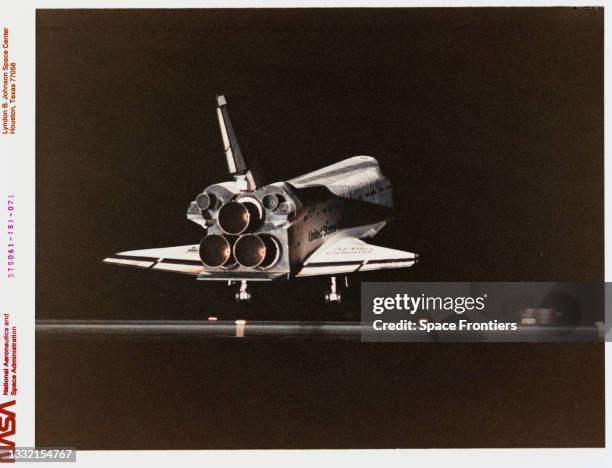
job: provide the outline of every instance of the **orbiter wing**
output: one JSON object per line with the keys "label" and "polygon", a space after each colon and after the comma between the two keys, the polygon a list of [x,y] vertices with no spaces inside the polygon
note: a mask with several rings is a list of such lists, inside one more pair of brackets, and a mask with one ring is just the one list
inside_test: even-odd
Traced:
{"label": "orbiter wing", "polygon": [[127,251],[118,253],[103,260],[107,263],[134,267],[146,269],[160,270],[194,275],[198,275],[203,271],[203,266],[198,253],[199,245],[188,245],[183,246]]}
{"label": "orbiter wing", "polygon": [[304,263],[303,267],[296,276],[334,275],[351,273],[359,271],[364,271],[395,268],[404,268],[414,265],[418,258],[418,254],[372,245],[367,243],[355,237],[345,237],[338,239],[331,239],[319,247]]}

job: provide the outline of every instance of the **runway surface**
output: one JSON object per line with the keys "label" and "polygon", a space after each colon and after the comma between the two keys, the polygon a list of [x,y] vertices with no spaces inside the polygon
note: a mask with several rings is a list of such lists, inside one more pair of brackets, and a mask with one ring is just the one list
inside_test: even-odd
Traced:
{"label": "runway surface", "polygon": [[178,335],[208,337],[306,337],[329,338],[360,338],[360,322],[331,322],[265,321],[229,320],[117,320],[113,321],[101,320],[38,320],[36,324],[36,332],[40,335],[62,338],[69,337],[112,336],[161,336]]}
{"label": "runway surface", "polygon": [[[215,338],[303,338],[330,339],[361,339],[362,327],[367,327],[360,322],[297,321],[219,320],[214,317],[207,320],[37,320],[36,325],[37,336],[62,339],[68,338],[141,337],[161,338],[166,337]],[[511,333],[502,331],[482,331],[406,332],[397,332],[405,334],[403,341],[422,342],[444,341],[453,342],[595,342],[604,340],[603,329],[596,327],[582,327],[575,329],[547,326],[520,326],[518,330]],[[369,341],[393,341],[391,340],[370,340]]]}

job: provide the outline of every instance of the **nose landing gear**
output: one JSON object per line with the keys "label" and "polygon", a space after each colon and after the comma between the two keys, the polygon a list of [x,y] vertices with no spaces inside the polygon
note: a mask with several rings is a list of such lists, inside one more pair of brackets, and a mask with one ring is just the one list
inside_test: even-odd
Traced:
{"label": "nose landing gear", "polygon": [[247,280],[241,280],[240,285],[239,291],[235,294],[235,299],[237,303],[250,302],[251,300],[251,294],[248,290]]}

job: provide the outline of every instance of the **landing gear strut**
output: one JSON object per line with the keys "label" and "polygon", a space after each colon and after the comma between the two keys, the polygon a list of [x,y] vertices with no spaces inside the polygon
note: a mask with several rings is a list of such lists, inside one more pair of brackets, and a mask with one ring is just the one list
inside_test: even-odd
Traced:
{"label": "landing gear strut", "polygon": [[331,278],[330,292],[325,295],[325,301],[328,303],[340,304],[341,302],[341,294],[337,292],[336,276],[332,276]]}
{"label": "landing gear strut", "polygon": [[248,291],[247,286],[247,281],[245,280],[241,280],[240,285],[239,291],[235,294],[235,298],[237,302],[247,302],[251,300],[251,293]]}

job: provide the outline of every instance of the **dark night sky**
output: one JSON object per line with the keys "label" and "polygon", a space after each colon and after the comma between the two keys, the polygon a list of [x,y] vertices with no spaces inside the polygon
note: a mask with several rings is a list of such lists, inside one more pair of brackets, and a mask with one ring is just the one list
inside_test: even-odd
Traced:
{"label": "dark night sky", "polygon": [[[271,183],[359,154],[375,155],[392,181],[400,218],[378,235],[377,243],[420,253],[422,262],[413,269],[367,274],[359,278],[380,281],[582,281],[603,279],[603,9],[487,9],[215,10],[124,11],[46,10],[37,12],[37,317],[42,318],[195,318],[209,315],[259,317],[324,317],[332,313],[318,301],[327,282],[318,279],[255,288],[256,303],[240,311],[223,285],[198,283],[191,277],[105,266],[100,261],[113,252],[200,242],[201,229],[184,218],[187,205],[206,185],[227,179],[213,96],[225,93],[243,153],[264,169]],[[513,345],[512,375],[522,375],[526,387],[512,391],[495,387],[508,368],[508,346],[458,345],[439,347],[367,346],[368,360],[380,364],[399,352],[405,363],[427,358],[437,370],[419,391],[435,391],[428,398],[437,402],[458,385],[444,376],[461,374],[461,364],[485,352],[487,368],[462,382],[488,395],[499,391],[516,411],[503,415],[511,426],[524,424],[536,431],[518,438],[480,427],[482,446],[550,445],[603,444],[603,346],[578,345]],[[296,379],[322,378],[327,384],[286,388],[274,365],[257,367],[269,385],[258,382],[258,392],[284,392],[287,401],[246,415],[270,418],[279,434],[294,434],[294,446],[367,446],[365,426],[343,439],[310,437],[324,422],[324,408],[340,404],[341,393],[372,377],[348,354],[365,355],[359,343],[311,344],[306,349],[314,361],[330,355],[344,356],[332,367],[348,377],[324,377],[308,366]],[[38,421],[57,416],[57,399],[107,398],[79,380],[67,387],[53,380],[59,360],[79,374],[75,344],[39,343]],[[72,430],[84,421],[76,420],[58,440],[39,426],[38,442],[99,448],[95,434]],[[407,370],[384,390],[390,407],[369,410],[382,421],[421,374]],[[425,443],[406,430],[393,446],[466,446],[456,431],[478,430],[465,421],[447,436]],[[320,422],[305,423],[308,410],[293,416],[292,427],[281,415],[291,399],[307,398],[320,403]],[[252,345],[265,360],[281,347],[289,380],[292,355],[305,343]],[[465,415],[447,407],[448,422],[494,409],[469,399],[461,401]],[[267,446],[252,433],[238,441],[220,436],[211,446]],[[199,361],[218,344],[190,344],[184,354]],[[135,345],[131,351],[135,364],[164,354]],[[82,367],[105,365],[103,348],[97,344]],[[120,385],[128,370],[109,372],[101,386]],[[561,417],[555,404],[541,403],[546,388],[563,400]],[[153,433],[145,440],[132,440],[132,446],[160,442]],[[357,311],[357,286],[346,310]],[[583,373],[588,365],[589,375],[579,382],[567,377]],[[539,385],[526,382],[529,375],[542,375]],[[555,426],[555,437],[550,438],[543,421]],[[293,444],[270,436],[278,448]],[[241,415],[233,399],[223,405]],[[339,428],[358,420],[334,420]],[[418,412],[417,418],[423,425],[431,417]],[[195,389],[195,380],[186,379],[184,388]],[[218,389],[223,378],[208,383]]]}

